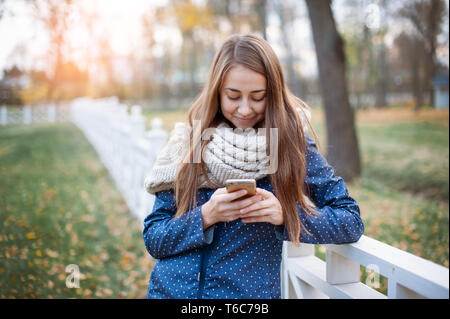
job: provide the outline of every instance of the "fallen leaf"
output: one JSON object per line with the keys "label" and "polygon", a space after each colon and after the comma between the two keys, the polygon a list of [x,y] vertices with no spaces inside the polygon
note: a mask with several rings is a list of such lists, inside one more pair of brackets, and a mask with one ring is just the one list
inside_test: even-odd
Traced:
{"label": "fallen leaf", "polygon": [[46,191],[45,189],[44,195],[45,199],[50,200],[56,193],[57,192],[53,189],[47,189]]}
{"label": "fallen leaf", "polygon": [[49,249],[46,249],[46,255],[47,255],[52,258],[56,258],[60,255],[58,253]]}
{"label": "fallen leaf", "polygon": [[29,239],[36,239],[36,236],[34,232],[30,232],[26,234],[26,238]]}

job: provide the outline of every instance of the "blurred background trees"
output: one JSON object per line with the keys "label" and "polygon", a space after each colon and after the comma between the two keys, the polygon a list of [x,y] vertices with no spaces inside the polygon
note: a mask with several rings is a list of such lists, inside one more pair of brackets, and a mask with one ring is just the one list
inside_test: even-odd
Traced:
{"label": "blurred background trees", "polygon": [[[105,19],[102,12],[103,6],[108,6],[108,1],[56,0],[1,0],[0,5],[0,24],[5,31],[14,18],[28,19],[33,28],[27,31],[31,36],[4,49],[2,70],[17,68],[28,78],[36,71],[46,72],[40,84],[36,77],[26,83],[46,87],[46,95],[35,94],[29,97],[29,88],[8,88],[15,92],[10,99],[4,97],[10,73],[3,74],[1,103],[17,104],[23,90],[28,93],[27,104],[48,100],[69,99],[79,95],[103,96],[116,95],[126,101],[140,102],[143,107],[186,107],[199,91],[204,81],[215,50],[226,36],[233,33],[255,32],[267,39],[275,49],[283,65],[288,83],[292,91],[313,105],[321,104],[318,82],[318,73],[307,9],[304,1],[256,0],[229,0],[223,1],[177,0],[157,1],[150,5],[137,7],[134,21],[121,20]],[[448,17],[447,0],[402,0],[393,2],[382,0],[336,0],[331,2],[338,29],[344,41],[348,85],[351,105],[355,108],[370,107],[387,107],[400,93],[412,96],[417,109],[424,105],[433,105],[433,76],[447,72],[448,32],[445,22]],[[130,35],[128,40],[114,45],[114,30]],[[46,46],[44,54],[35,54],[32,44],[38,42]],[[79,75],[63,78],[64,68],[70,68]],[[23,64],[24,55],[30,63]]]}
{"label": "blurred background trees", "polygon": [[[436,56],[436,52],[438,41],[438,35],[441,33],[442,29],[441,25],[444,21],[446,13],[446,8],[443,0],[435,0],[433,1],[414,1],[407,4],[399,10],[399,16],[408,20],[412,24],[417,35],[416,40],[418,43],[425,54],[419,54],[422,59],[424,77],[423,81],[424,85],[423,86],[425,91],[429,96],[429,100],[431,104],[434,104],[434,98],[432,86],[432,80],[438,71],[439,69],[439,63]],[[415,107],[421,107],[418,103]]]}
{"label": "blurred background trees", "polygon": [[[141,105],[146,113],[152,110],[187,108],[199,92],[205,80],[213,57],[220,44],[229,34],[251,32],[259,34],[268,40],[280,58],[289,88],[298,96],[314,107],[324,105],[327,121],[329,159],[339,155],[337,150],[354,155],[354,165],[350,165],[352,171],[358,174],[358,148],[353,126],[353,110],[365,108],[383,108],[400,103],[412,105],[418,112],[423,106],[432,107],[435,103],[433,81],[439,76],[448,78],[448,0],[347,0],[321,1],[332,11],[339,46],[327,48],[343,61],[330,63],[331,70],[340,69],[339,82],[330,81],[325,72],[320,73],[320,66],[325,66],[329,57],[325,52],[316,55],[311,16],[305,1],[285,0],[167,0],[155,1],[57,0],[0,0],[0,31],[3,35],[0,62],[2,70],[0,82],[0,104],[16,105],[61,102],[80,96],[102,97],[115,95],[124,103]],[[331,93],[337,93],[343,84],[341,98],[334,108],[326,106],[326,100],[332,101]],[[343,163],[349,167],[348,159],[335,159],[333,164]],[[323,26],[324,22],[318,21],[315,26]],[[345,133],[342,127],[347,127],[349,131]]]}

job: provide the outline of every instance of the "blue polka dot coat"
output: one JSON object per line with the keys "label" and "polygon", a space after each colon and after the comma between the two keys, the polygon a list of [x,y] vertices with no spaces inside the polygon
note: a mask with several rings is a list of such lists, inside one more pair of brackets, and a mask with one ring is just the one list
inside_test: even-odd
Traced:
{"label": "blue polka dot coat", "polygon": [[[173,190],[157,192],[152,212],[144,219],[143,237],[147,251],[157,260],[150,277],[147,298],[226,298],[280,298],[280,267],[283,240],[288,240],[288,234],[284,226],[275,226],[269,223],[242,223],[240,219],[225,223],[220,222],[203,231],[201,212],[202,204],[209,200],[215,190],[202,188],[197,191],[197,207],[178,218],[173,218],[176,210]],[[307,137],[307,175],[305,182],[319,214],[314,217],[309,216],[297,205],[300,220],[312,235],[302,232],[299,242],[317,244],[341,244],[355,242],[363,235],[364,228],[357,202],[349,195],[343,179],[335,175],[333,169],[316,149],[314,141]],[[275,194],[268,177],[257,180],[257,187],[265,189]]]}

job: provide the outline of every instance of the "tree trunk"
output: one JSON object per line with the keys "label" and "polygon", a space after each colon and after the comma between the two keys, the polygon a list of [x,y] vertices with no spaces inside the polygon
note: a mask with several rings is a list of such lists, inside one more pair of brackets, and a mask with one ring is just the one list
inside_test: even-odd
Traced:
{"label": "tree trunk", "polygon": [[377,80],[375,89],[376,93],[375,104],[377,108],[382,108],[387,106],[387,89],[388,76],[387,74],[388,70],[386,58],[386,53],[387,49],[384,43],[378,46],[378,52],[377,75]]}
{"label": "tree trunk", "polygon": [[410,70],[412,77],[411,81],[412,85],[412,88],[415,100],[415,105],[414,109],[415,113],[418,113],[422,107],[424,102],[423,87],[420,73],[421,67],[421,47],[424,43],[414,38],[411,38],[410,46],[412,54],[409,57]]}
{"label": "tree trunk", "polygon": [[428,95],[428,102],[432,108],[435,106],[434,99],[433,78],[435,74],[436,66],[435,68],[436,63],[432,53],[429,53],[426,58],[425,63],[425,81],[426,85],[425,89]]}
{"label": "tree trunk", "polygon": [[267,40],[267,31],[266,33],[267,25],[267,14],[266,10],[267,4],[267,0],[261,0],[258,6],[257,7],[257,13],[259,17],[261,28],[262,35],[265,40]]}
{"label": "tree trunk", "polygon": [[349,181],[361,174],[361,164],[353,111],[350,106],[347,86],[345,60],[343,44],[343,40],[337,31],[332,11],[330,5],[330,0],[306,0],[311,23],[313,36],[316,50],[318,68],[326,119],[327,135],[327,161],[335,168],[336,174],[344,178],[344,180]]}

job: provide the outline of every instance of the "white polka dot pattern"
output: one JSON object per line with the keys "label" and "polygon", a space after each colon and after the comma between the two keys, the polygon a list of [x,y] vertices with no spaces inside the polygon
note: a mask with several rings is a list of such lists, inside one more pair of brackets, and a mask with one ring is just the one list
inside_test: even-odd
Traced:
{"label": "white polka dot pattern", "polygon": [[[144,221],[143,238],[148,251],[157,261],[150,277],[147,298],[237,298],[241,299],[260,298],[280,298],[280,269],[282,245],[282,240],[288,240],[288,235],[284,226],[275,226],[268,223],[259,223],[243,224],[240,219],[226,223],[217,223],[203,232],[201,213],[201,205],[208,201],[214,190],[201,188],[198,192],[197,201],[198,207],[186,213],[180,218],[173,218],[175,211],[175,200],[173,190],[157,192],[153,209]],[[308,215],[297,205],[300,219],[311,236],[302,231],[300,242],[318,244],[343,244],[357,241],[364,232],[364,226],[360,216],[359,206],[349,194],[342,178],[334,175],[334,170],[316,149],[314,141],[307,137],[308,144],[307,157],[307,175],[305,183],[319,214],[314,217]],[[257,180],[258,187],[274,192],[268,177]]]}

